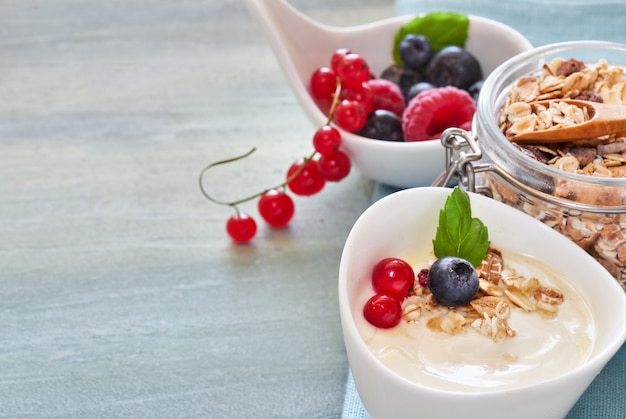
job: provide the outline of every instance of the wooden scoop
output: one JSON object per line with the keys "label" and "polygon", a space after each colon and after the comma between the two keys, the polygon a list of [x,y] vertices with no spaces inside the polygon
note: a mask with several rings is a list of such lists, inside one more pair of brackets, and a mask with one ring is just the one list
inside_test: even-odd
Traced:
{"label": "wooden scoop", "polygon": [[564,99],[556,99],[552,100],[533,102],[533,104],[540,104],[549,107],[551,102],[565,102],[574,106],[587,108],[589,120],[571,126],[527,132],[510,137],[511,142],[524,143],[555,143],[594,138],[610,134],[622,132],[626,131],[626,106],[618,105],[613,105],[588,101]]}

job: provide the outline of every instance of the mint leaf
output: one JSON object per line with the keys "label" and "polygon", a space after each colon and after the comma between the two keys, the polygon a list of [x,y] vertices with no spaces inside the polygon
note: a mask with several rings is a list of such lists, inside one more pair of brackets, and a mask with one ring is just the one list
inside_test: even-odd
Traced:
{"label": "mint leaf", "polygon": [[467,260],[477,267],[487,255],[490,244],[487,227],[477,218],[472,218],[469,194],[457,186],[447,198],[444,208],[440,211],[439,222],[433,244],[434,253],[437,258],[448,256],[456,256]]}
{"label": "mint leaf", "polygon": [[393,59],[395,64],[399,65],[403,64],[402,60],[399,55],[399,44],[406,35],[411,34],[422,35],[429,39],[434,53],[446,46],[453,45],[464,47],[468,37],[469,29],[469,16],[451,12],[434,12],[414,19],[408,22],[399,29],[394,38]]}

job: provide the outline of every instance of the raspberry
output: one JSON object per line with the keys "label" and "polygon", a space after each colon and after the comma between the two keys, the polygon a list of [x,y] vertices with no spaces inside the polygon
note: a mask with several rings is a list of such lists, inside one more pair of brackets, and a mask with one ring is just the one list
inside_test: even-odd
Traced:
{"label": "raspberry", "polygon": [[422,268],[418,273],[417,278],[419,283],[421,287],[426,287],[428,283],[428,278],[429,270],[425,268]]}
{"label": "raspberry", "polygon": [[391,111],[401,118],[405,108],[404,96],[398,85],[386,79],[370,79],[366,83],[374,95],[373,100],[373,110],[381,109]]}
{"label": "raspberry", "polygon": [[439,138],[444,130],[450,127],[455,127],[470,130],[473,116],[475,112],[475,103],[470,95],[465,91],[452,86],[447,86],[427,90],[419,94],[411,100],[405,110],[402,118],[405,141],[417,141],[435,139]]}

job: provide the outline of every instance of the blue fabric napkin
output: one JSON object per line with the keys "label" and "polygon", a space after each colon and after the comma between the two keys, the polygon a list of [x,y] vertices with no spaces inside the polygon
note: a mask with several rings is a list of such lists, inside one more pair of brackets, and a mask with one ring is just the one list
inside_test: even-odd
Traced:
{"label": "blue fabric napkin", "polygon": [[[624,345],[592,383],[567,416],[566,419],[626,419],[626,345]],[[342,414],[342,419],[369,419],[360,399],[350,372],[347,380],[344,404]]]}

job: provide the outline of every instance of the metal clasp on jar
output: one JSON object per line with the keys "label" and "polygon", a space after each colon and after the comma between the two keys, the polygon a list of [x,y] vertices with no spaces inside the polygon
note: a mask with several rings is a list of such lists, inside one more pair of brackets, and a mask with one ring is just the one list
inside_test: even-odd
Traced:
{"label": "metal clasp on jar", "polygon": [[449,128],[442,133],[441,142],[446,150],[446,170],[434,180],[432,186],[448,187],[458,184],[469,191],[492,197],[493,193],[487,186],[476,186],[476,174],[484,172],[491,172],[499,177],[502,181],[515,188],[518,192],[546,203],[566,208],[573,211],[587,211],[592,213],[609,214],[626,214],[626,205],[595,205],[570,200],[537,190],[521,182],[501,167],[492,163],[478,162],[484,157],[477,142],[477,138],[467,131],[457,128]]}
{"label": "metal clasp on jar", "polygon": [[449,187],[457,183],[469,191],[491,196],[490,190],[486,189],[477,190],[475,178],[476,173],[492,170],[491,164],[478,163],[482,157],[482,153],[474,136],[469,132],[459,128],[449,128],[443,132],[440,140],[446,151],[446,170],[433,182],[433,186]]}

